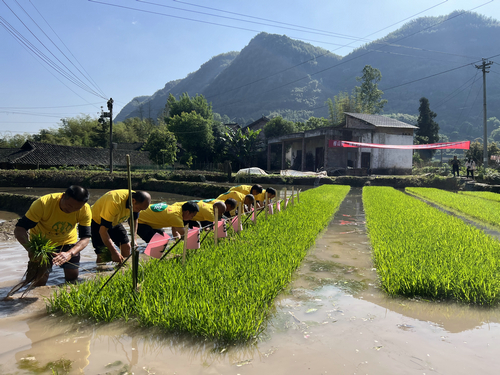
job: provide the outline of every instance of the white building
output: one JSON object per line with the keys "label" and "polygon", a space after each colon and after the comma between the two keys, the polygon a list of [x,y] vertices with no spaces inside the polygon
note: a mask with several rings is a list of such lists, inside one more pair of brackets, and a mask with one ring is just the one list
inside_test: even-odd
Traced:
{"label": "white building", "polygon": [[410,174],[412,167],[412,149],[351,148],[339,147],[335,141],[346,141],[390,145],[412,145],[414,132],[417,127],[388,117],[378,115],[351,113],[346,113],[346,124],[342,127],[331,127],[321,128],[274,138],[268,140],[268,147],[267,170],[271,169],[272,145],[281,145],[281,147],[274,146],[281,155],[281,169],[291,168],[303,171],[316,171],[322,169],[327,171],[329,175],[342,174],[366,174],[368,170],[375,174]]}

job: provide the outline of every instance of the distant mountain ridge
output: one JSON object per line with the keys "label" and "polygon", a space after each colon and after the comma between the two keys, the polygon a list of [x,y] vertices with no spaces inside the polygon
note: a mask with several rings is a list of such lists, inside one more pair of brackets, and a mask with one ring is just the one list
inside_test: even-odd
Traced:
{"label": "distant mountain ridge", "polygon": [[[261,33],[256,36],[239,52],[231,52],[216,56],[185,78],[167,83],[164,88],[149,96],[136,97],[124,107],[115,120],[122,121],[129,117],[157,117],[164,109],[169,92],[177,97],[185,91],[190,95],[203,94],[213,106],[213,110],[232,119],[252,121],[264,115],[269,116],[280,115],[294,121],[305,120],[311,116],[328,117],[328,111],[325,101],[342,91],[351,91],[358,83],[355,78],[360,75],[364,65],[370,65],[380,70],[383,77],[379,86],[388,102],[384,110],[385,114],[395,113],[418,114],[419,99],[423,96],[429,98],[431,109],[438,114],[436,121],[440,124],[441,133],[458,136],[481,136],[482,117],[481,72],[473,66],[479,64],[481,59],[500,54],[500,22],[474,13],[457,11],[445,16],[419,18],[408,23],[383,38],[369,43],[342,57],[308,43],[273,34]],[[500,101],[500,74],[487,74],[488,116],[500,118],[500,105],[490,105]],[[491,69],[500,73],[500,68]]]}

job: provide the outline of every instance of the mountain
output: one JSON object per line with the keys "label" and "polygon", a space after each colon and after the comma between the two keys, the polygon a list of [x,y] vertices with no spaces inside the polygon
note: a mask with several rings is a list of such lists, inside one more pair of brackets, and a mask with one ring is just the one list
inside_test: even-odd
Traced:
{"label": "mountain", "polygon": [[[216,56],[185,78],[170,82],[150,97],[134,98],[116,117],[117,121],[136,116],[142,111],[144,117],[156,117],[164,108],[169,92],[177,97],[185,91],[191,95],[202,94],[213,104],[213,111],[232,118],[251,120],[266,116],[280,115],[294,121],[307,119],[311,116],[328,117],[328,110],[325,101],[342,91],[350,91],[358,84],[356,77],[361,76],[363,67],[368,64],[382,71],[382,81],[378,84],[388,102],[383,113],[418,114],[419,99],[424,96],[429,99],[431,109],[438,114],[436,120],[440,125],[441,133],[456,137],[482,137],[482,73],[474,66],[481,63],[481,58],[496,57],[499,62],[500,22],[471,12],[456,11],[448,15],[439,17],[422,17],[408,23],[381,39],[369,43],[342,57],[308,43],[273,34],[261,33],[256,36],[239,52],[232,52]],[[500,106],[491,104],[500,102],[500,71],[498,63],[491,66],[492,74],[487,74],[488,106],[488,117],[500,117]],[[154,115],[146,116],[145,108]]]}

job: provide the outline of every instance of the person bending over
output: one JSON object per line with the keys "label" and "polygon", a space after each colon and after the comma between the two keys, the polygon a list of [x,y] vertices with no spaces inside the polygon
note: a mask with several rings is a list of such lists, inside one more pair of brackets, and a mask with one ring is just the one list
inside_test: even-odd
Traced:
{"label": "person bending over", "polygon": [[[111,260],[122,263],[125,257],[130,256],[131,247],[129,238],[127,232],[122,223],[127,221],[130,217],[129,198],[129,191],[127,189],[113,190],[108,192],[97,200],[92,207],[92,221],[91,228],[92,242],[97,256],[96,263],[102,262],[102,253],[106,247],[111,255]],[[136,230],[137,232],[137,220],[139,216],[139,212],[147,209],[151,201],[151,195],[144,191],[132,192],[133,218]]]}
{"label": "person bending over", "polygon": [[163,234],[164,232],[162,228],[168,227],[172,227],[172,233],[174,237],[179,237],[184,235],[184,221],[190,221],[199,211],[199,207],[197,203],[193,201],[183,203],[182,205],[169,205],[163,202],[161,203],[152,204],[140,214],[138,221],[138,228],[137,233],[145,242],[149,243],[152,237],[157,233]]}
{"label": "person bending over", "polygon": [[[89,192],[84,188],[73,184],[63,193],[57,193],[45,195],[37,199],[22,218],[17,222],[14,232],[15,237],[19,243],[25,247],[31,257],[28,245],[29,238],[39,234],[43,235],[59,247],[56,254],[52,259],[51,263],[64,269],[65,280],[70,283],[78,278],[79,271],[80,253],[88,244],[91,236],[90,229],[92,215],[90,207],[87,202],[89,198]],[[37,284],[37,286],[45,285],[49,276],[48,272]]]}

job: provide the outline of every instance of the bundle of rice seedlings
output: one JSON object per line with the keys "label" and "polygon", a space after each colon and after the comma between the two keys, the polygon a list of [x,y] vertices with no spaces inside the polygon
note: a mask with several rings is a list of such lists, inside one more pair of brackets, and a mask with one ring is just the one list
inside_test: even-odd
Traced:
{"label": "bundle of rice seedlings", "polygon": [[53,255],[57,250],[57,246],[43,234],[38,234],[31,237],[27,245],[30,256],[27,269],[20,283],[14,286],[4,299],[8,298],[25,286],[28,286],[21,296],[22,299],[25,294],[36,286],[40,280],[44,278],[46,274],[50,273],[52,269],[51,259]]}

